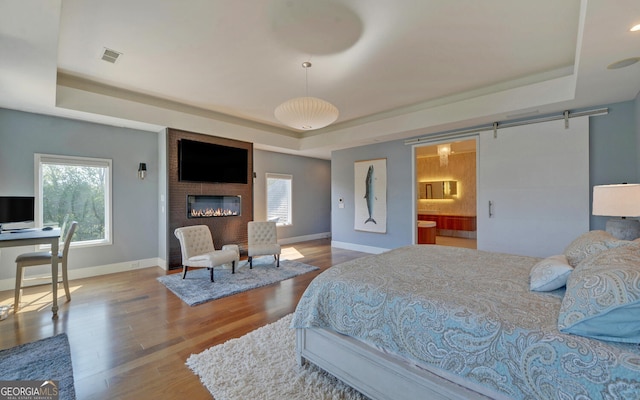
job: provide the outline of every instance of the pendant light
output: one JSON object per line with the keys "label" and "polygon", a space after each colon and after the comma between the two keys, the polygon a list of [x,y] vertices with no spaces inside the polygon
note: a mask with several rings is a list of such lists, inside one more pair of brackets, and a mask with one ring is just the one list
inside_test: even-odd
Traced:
{"label": "pendant light", "polygon": [[299,97],[288,100],[281,104],[276,108],[274,113],[276,118],[284,124],[290,127],[301,130],[312,130],[322,128],[331,124],[338,118],[339,113],[337,108],[327,101],[314,97],[308,97],[308,69],[313,65],[309,62],[305,62],[301,65],[305,70],[305,97]]}
{"label": "pendant light", "polygon": [[438,145],[437,148],[437,153],[439,157],[440,161],[440,166],[448,166],[448,160],[449,156],[451,153],[451,148],[450,144],[444,144],[442,145]]}

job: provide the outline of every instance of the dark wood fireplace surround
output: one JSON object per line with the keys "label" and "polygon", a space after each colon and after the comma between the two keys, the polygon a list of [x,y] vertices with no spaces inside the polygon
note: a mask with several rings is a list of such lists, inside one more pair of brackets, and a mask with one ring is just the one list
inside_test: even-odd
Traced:
{"label": "dark wood fireplace surround", "polygon": [[[242,252],[246,252],[247,238],[247,223],[253,220],[253,144],[246,142],[212,136],[174,129],[168,129],[167,140],[167,153],[168,215],[168,268],[179,268],[181,264],[180,244],[173,232],[177,227],[196,225],[206,225],[210,228],[216,249],[220,249],[225,244],[238,244]],[[179,139],[186,139],[227,146],[248,149],[247,184],[213,183],[181,182],[178,175],[178,143]],[[187,195],[238,195],[242,196],[241,207],[241,215],[236,216],[201,218],[187,218]]]}

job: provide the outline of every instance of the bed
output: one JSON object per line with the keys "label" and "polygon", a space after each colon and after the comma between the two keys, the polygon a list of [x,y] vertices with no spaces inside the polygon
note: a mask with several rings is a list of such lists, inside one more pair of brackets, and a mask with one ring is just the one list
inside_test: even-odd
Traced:
{"label": "bed", "polygon": [[[585,306],[573,298],[574,290],[578,299],[585,293],[582,281],[592,288],[594,265],[606,266],[605,273],[610,273],[614,264],[632,264],[620,276],[630,280],[628,287],[640,289],[640,243],[608,239],[603,241],[601,233],[578,239],[568,249],[566,259],[573,261],[564,274],[566,284],[554,290],[532,291],[532,268],[543,263],[544,259],[433,245],[418,245],[405,247],[347,262],[330,268],[314,279],[303,295],[294,314],[291,327],[296,329],[296,350],[299,363],[310,362],[329,372],[372,399],[593,399],[637,399],[640,395],[640,351],[637,324],[626,328],[623,338],[596,339],[593,330],[583,334],[565,333],[576,327],[582,329],[575,307]],[[639,293],[634,293],[625,299],[614,299],[625,304],[621,310],[640,322]],[[598,320],[597,326],[611,326]],[[614,286],[620,292],[619,280]]]}

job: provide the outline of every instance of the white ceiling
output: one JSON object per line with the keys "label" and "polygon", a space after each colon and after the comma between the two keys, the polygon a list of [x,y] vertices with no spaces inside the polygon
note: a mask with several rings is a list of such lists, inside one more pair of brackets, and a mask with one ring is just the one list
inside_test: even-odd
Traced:
{"label": "white ceiling", "polygon": [[[623,69],[607,70],[608,64],[631,57],[640,57],[640,32],[628,32],[633,25],[640,24],[640,0],[539,0],[535,1],[493,0],[244,0],[240,1],[208,0],[24,0],[0,2],[0,107],[56,115],[155,131],[171,127],[254,142],[257,148],[325,158],[336,149],[415,136],[509,119],[525,113],[535,115],[634,99],[640,90],[640,62]],[[317,131],[301,132],[289,129],[276,120],[272,111],[285,100],[305,95],[304,60],[314,63],[308,74],[309,94],[336,104],[341,113],[335,124]],[[123,53],[114,65],[100,59],[104,47]]]}

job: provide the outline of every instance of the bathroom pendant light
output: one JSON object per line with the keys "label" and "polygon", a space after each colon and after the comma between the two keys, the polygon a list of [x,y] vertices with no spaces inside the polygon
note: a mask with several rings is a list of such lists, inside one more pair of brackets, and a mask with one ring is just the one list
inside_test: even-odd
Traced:
{"label": "bathroom pendant light", "polygon": [[451,153],[451,148],[450,144],[445,144],[441,145],[437,145],[437,153],[439,157],[440,161],[440,166],[448,166],[448,158]]}
{"label": "bathroom pendant light", "polygon": [[308,69],[313,65],[309,62],[305,62],[301,65],[305,70],[305,97],[299,97],[288,100],[281,104],[276,108],[274,113],[276,118],[284,124],[290,127],[301,130],[312,130],[322,128],[331,124],[338,118],[339,113],[337,108],[332,104],[324,100],[314,97],[308,97]]}

